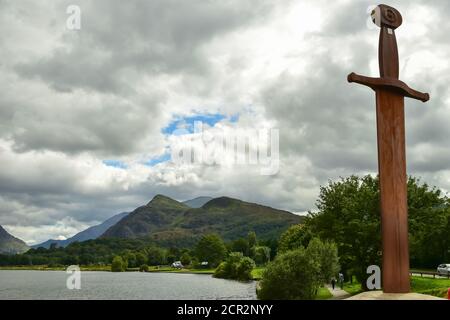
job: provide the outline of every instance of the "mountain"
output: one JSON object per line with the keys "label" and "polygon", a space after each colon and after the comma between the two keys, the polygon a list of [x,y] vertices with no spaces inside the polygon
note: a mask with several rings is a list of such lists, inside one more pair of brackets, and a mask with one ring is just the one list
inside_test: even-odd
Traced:
{"label": "mountain", "polygon": [[0,227],[0,254],[18,254],[23,253],[29,250],[29,248],[27,244],[23,241],[15,237],[10,234],[1,226]]}
{"label": "mountain", "polygon": [[210,197],[202,196],[203,197],[199,197],[189,200],[183,202],[183,203],[191,208],[199,208],[201,207],[208,202],[214,198]]}
{"label": "mountain", "polygon": [[148,237],[163,245],[189,245],[193,243],[203,234],[216,233],[220,235],[226,240],[233,240],[247,235],[249,231],[255,231],[260,239],[276,238],[291,225],[301,223],[303,218],[289,212],[226,197],[212,199],[199,208],[191,208],[185,204],[162,195],[158,195],[146,205],[138,208],[104,233],[101,238],[137,238]]}
{"label": "mountain", "polygon": [[81,242],[89,240],[98,238],[99,237],[112,226],[119,222],[121,220],[128,215],[128,212],[123,212],[112,217],[100,224],[89,228],[85,230],[78,233],[72,237],[65,240],[56,240],[50,239],[43,243],[37,245],[33,245],[32,248],[37,248],[42,247],[48,249],[52,244],[56,244],[59,247],[65,247],[74,242]]}

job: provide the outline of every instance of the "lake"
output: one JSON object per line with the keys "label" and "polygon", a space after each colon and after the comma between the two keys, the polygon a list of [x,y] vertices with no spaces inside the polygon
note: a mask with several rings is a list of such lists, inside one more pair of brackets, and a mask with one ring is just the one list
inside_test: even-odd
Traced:
{"label": "lake", "polygon": [[66,286],[66,282],[69,275],[62,271],[18,271],[0,270],[0,299],[43,299],[82,300],[86,299],[93,300],[123,299],[138,300],[179,300],[190,299],[194,300],[217,299],[221,300],[234,299],[256,299],[256,282],[244,283],[214,278],[210,275],[171,273],[148,273],[130,272],[122,273],[100,272],[81,272],[81,290],[69,290]]}

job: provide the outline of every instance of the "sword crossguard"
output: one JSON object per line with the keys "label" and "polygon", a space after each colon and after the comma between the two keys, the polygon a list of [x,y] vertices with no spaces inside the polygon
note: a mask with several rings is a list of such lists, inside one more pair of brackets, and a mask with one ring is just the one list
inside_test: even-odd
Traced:
{"label": "sword crossguard", "polygon": [[410,88],[406,83],[397,79],[393,78],[376,78],[359,75],[355,73],[348,74],[348,82],[352,83],[356,83],[367,86],[375,90],[380,89],[384,89],[393,91],[403,96],[422,101],[423,102],[427,102],[430,98],[429,94],[420,92]]}

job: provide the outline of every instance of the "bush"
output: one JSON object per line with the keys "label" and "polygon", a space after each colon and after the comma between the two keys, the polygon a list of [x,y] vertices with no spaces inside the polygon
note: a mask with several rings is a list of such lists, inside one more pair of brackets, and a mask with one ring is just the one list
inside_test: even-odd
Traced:
{"label": "bush", "polygon": [[121,256],[115,256],[113,259],[111,267],[111,271],[114,272],[121,272],[126,271],[127,265],[127,263],[123,260]]}
{"label": "bush", "polygon": [[315,259],[311,259],[311,257],[304,248],[300,248],[279,255],[273,262],[269,263],[266,269],[263,273],[262,279],[260,283],[260,288],[257,293],[259,299],[266,300],[293,300],[314,299],[318,289],[322,283],[318,277],[320,273],[320,265]]}
{"label": "bush", "polygon": [[263,246],[254,246],[256,247],[252,247],[252,255],[254,260],[257,265],[262,265],[268,263],[270,260],[271,249],[269,247]]}
{"label": "bush", "polygon": [[310,242],[307,248],[307,252],[311,259],[315,259],[320,265],[320,273],[319,277],[322,283],[328,283],[338,272],[340,268],[339,263],[338,252],[337,247],[334,243],[330,242],[323,242],[317,238],[313,238]]}
{"label": "bush", "polygon": [[142,272],[149,272],[149,266],[146,264],[144,264],[140,266],[139,271]]}
{"label": "bush", "polygon": [[219,265],[214,274],[214,277],[228,279],[232,279],[242,281],[247,281],[252,279],[251,273],[255,265],[254,261],[248,257],[244,257],[242,253],[238,252],[230,253],[227,259]]}
{"label": "bush", "polygon": [[191,264],[191,260],[192,260],[189,254],[187,253],[183,253],[181,257],[180,256],[180,260],[182,264],[182,265],[187,266]]}

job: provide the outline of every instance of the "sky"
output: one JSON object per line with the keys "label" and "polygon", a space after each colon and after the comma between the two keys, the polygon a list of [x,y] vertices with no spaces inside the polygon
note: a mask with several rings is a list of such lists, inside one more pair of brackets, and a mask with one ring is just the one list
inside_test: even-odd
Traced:
{"label": "sky", "polygon": [[[123,211],[129,211],[148,202],[157,194],[164,194],[178,200],[185,200],[201,196],[230,196],[300,213],[314,210],[320,186],[347,175],[377,174],[377,156],[374,95],[368,88],[346,83],[347,75],[352,71],[369,76],[378,76],[377,52],[379,29],[368,21],[372,1],[240,0],[95,0],[41,0],[0,0],[0,225],[31,245],[52,238],[63,239]],[[400,56],[400,78],[413,88],[432,94],[428,103],[406,99],[406,116],[408,173],[447,192],[450,188],[450,81],[449,2],[445,0],[388,1],[403,14],[403,25],[396,30]],[[221,154],[222,163],[174,163],[172,150],[194,136],[202,135],[194,127],[200,120],[205,131],[228,134],[277,129],[279,138],[279,171],[265,176],[257,165],[234,164],[229,154]],[[77,5],[81,10],[81,29],[67,29],[68,5]]]}

